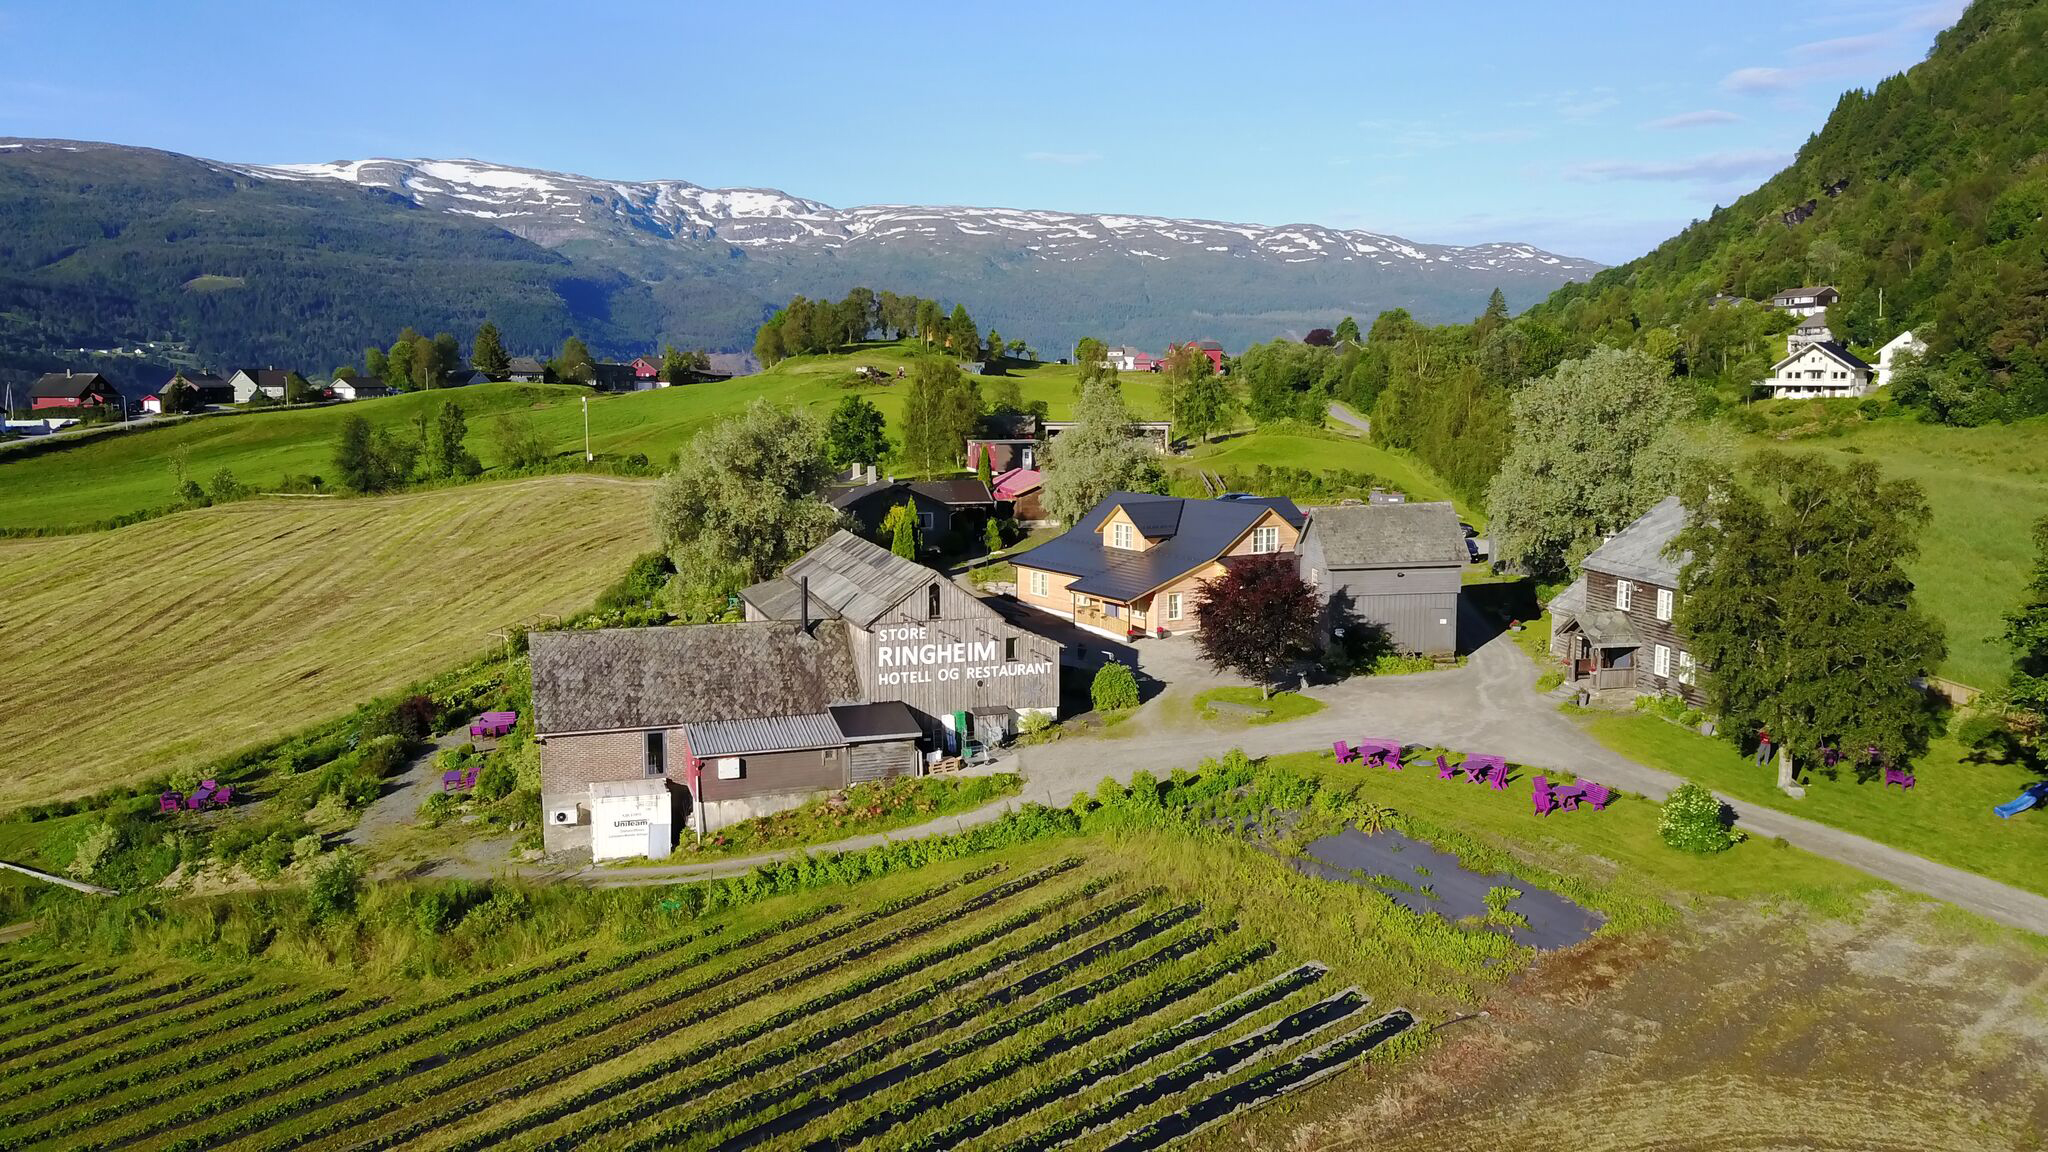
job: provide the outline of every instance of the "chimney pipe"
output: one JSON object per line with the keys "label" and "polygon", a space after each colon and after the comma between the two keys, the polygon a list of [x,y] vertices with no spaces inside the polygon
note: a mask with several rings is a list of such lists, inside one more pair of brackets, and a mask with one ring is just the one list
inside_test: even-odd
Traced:
{"label": "chimney pipe", "polygon": [[808,581],[808,576],[804,575],[799,578],[800,598],[800,630],[807,635],[810,631],[810,601]]}
{"label": "chimney pipe", "polygon": [[869,485],[875,483],[877,479],[877,466],[871,463],[866,466],[866,481]]}

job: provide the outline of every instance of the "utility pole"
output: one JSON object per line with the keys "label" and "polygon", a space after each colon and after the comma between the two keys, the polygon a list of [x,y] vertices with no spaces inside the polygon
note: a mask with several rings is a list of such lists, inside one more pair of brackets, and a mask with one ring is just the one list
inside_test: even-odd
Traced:
{"label": "utility pole", "polygon": [[591,451],[588,412],[588,396],[582,398],[586,464],[594,461],[594,456]]}

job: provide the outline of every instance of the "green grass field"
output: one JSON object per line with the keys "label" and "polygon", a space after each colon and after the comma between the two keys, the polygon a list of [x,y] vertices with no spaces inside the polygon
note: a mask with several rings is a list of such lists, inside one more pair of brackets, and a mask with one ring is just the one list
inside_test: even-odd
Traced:
{"label": "green grass field", "polygon": [[2010,669],[2010,654],[2000,642],[2004,615],[2016,608],[2032,562],[2031,524],[2048,513],[2048,418],[2001,426],[1952,428],[1895,419],[1850,426],[1845,435],[1781,442],[1755,436],[1745,443],[1753,450],[1818,451],[1839,463],[1853,459],[1876,462],[1888,476],[1911,478],[1923,486],[1934,518],[1923,536],[1921,557],[1910,567],[1922,604],[1947,625],[1949,653],[1940,674],[1978,688],[2002,686]]}
{"label": "green grass field", "polygon": [[1922,856],[2048,896],[2048,819],[2046,814],[2028,811],[2013,819],[2000,819],[1991,808],[2014,798],[2038,777],[2017,765],[1967,763],[1958,744],[1944,737],[1912,764],[1917,783],[1911,793],[1873,781],[1859,784],[1845,763],[1838,780],[1819,775],[1817,763],[1803,766],[1809,778],[1804,799],[1792,799],[1775,789],[1775,767],[1758,767],[1724,740],[1711,738],[1648,714],[1592,712],[1580,718],[1593,735],[1619,753],[1697,781],[1746,803],[1777,809],[1838,827]]}
{"label": "green grass field", "polygon": [[494,647],[493,633],[541,614],[580,611],[651,542],[647,481],[585,476],[558,476],[360,500],[314,498],[258,500],[171,516],[117,530],[76,536],[0,541],[0,595],[11,620],[34,623],[0,650],[7,705],[0,712],[0,808],[131,784],[146,773],[198,763],[327,718]]}

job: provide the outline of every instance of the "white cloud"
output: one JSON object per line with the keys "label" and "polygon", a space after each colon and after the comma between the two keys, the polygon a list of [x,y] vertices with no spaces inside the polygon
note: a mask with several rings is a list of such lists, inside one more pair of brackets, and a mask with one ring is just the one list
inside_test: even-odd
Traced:
{"label": "white cloud", "polygon": [[1068,152],[1034,151],[1025,154],[1024,160],[1032,163],[1071,166],[1090,164],[1100,161],[1103,157],[1097,152]]}
{"label": "white cloud", "polygon": [[1740,122],[1742,117],[1724,110],[1710,108],[1681,113],[1646,122],[1643,127],[1654,130],[1672,130]]}
{"label": "white cloud", "polygon": [[1839,59],[1868,55],[1886,45],[1891,37],[1874,33],[1833,38],[1796,45],[1788,51],[1795,56]]}
{"label": "white cloud", "polygon": [[1597,161],[1568,166],[1562,174],[1568,179],[1591,182],[1637,181],[1715,184],[1775,171],[1789,161],[1790,156],[1780,151],[1759,149],[1716,153],[1672,161]]}
{"label": "white cloud", "polygon": [[1733,71],[1724,78],[1720,85],[1727,91],[1745,94],[1789,90],[1799,82],[1799,75],[1792,70],[1770,67],[1748,67]]}

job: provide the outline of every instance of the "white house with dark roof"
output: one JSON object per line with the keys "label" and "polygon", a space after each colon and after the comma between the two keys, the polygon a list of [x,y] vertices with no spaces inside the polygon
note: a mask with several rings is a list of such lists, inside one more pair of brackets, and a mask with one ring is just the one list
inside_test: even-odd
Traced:
{"label": "white house with dark roof", "polygon": [[1896,360],[1901,354],[1925,355],[1928,346],[1911,331],[1903,331],[1880,348],[1873,386],[1880,389],[1889,385],[1896,368]]}
{"label": "white house with dark roof", "polygon": [[1297,549],[1303,576],[1325,607],[1324,628],[1379,627],[1397,651],[1432,656],[1456,653],[1459,599],[1469,551],[1454,506],[1446,501],[1346,505],[1309,508]]}
{"label": "white house with dark roof", "polygon": [[1826,340],[1810,344],[1795,344],[1789,355],[1772,366],[1771,376],[1758,382],[1758,386],[1769,390],[1773,398],[1859,398],[1869,395],[1873,388],[1873,374],[1870,366],[1836,341]]}
{"label": "white house with dark roof", "polygon": [[1778,292],[1769,300],[1772,306],[1782,311],[1802,317],[1822,313],[1839,301],[1841,293],[1832,286],[1804,286]]}

